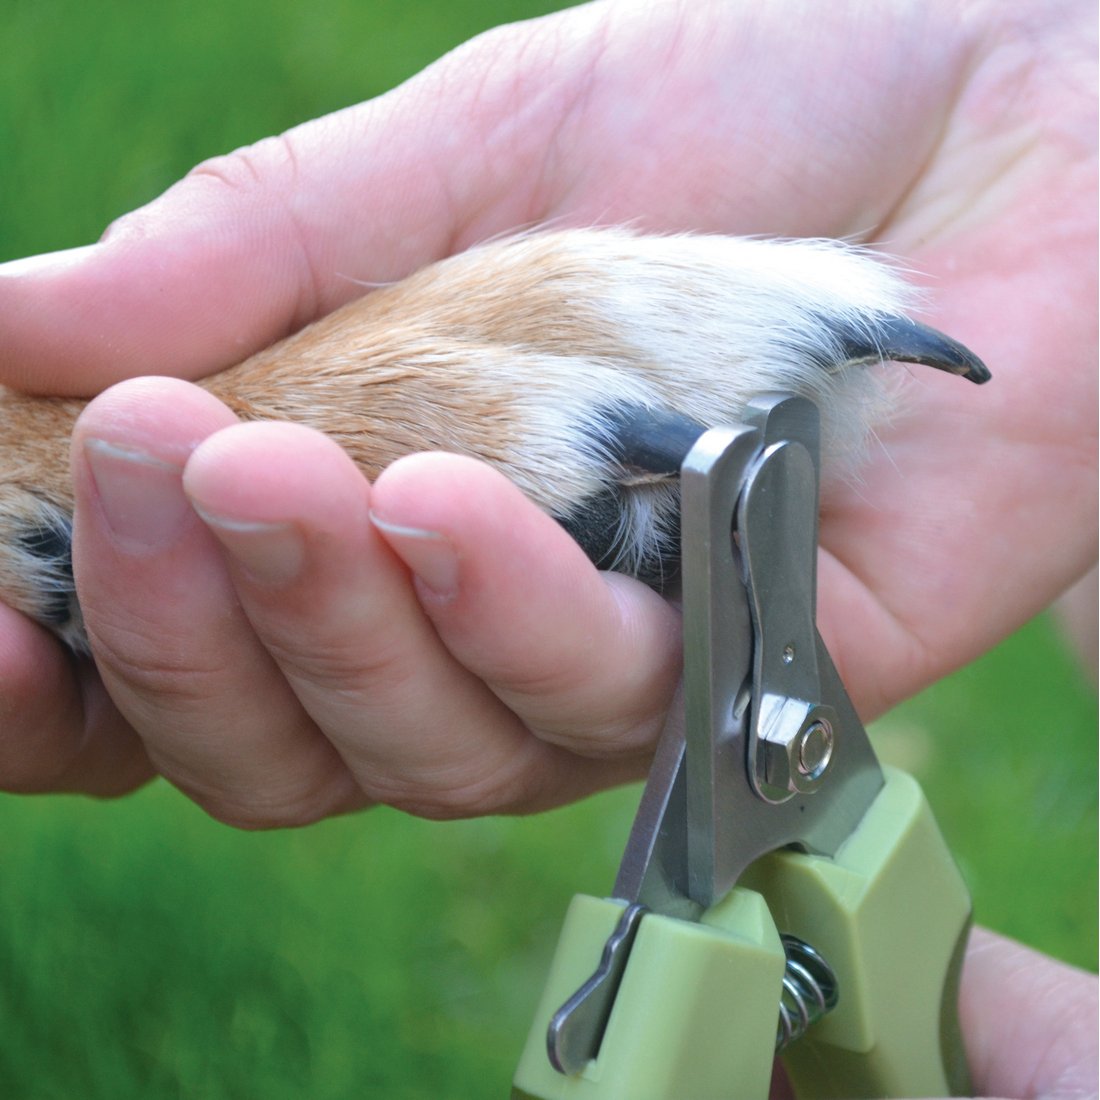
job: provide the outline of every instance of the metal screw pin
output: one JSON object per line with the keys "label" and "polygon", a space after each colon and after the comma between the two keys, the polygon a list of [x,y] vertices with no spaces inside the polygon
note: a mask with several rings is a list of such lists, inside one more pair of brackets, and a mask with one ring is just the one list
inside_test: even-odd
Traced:
{"label": "metal screw pin", "polygon": [[810,780],[815,781],[821,777],[828,767],[832,757],[834,744],[834,734],[830,722],[818,720],[811,723],[799,733],[797,741],[797,769],[800,774]]}

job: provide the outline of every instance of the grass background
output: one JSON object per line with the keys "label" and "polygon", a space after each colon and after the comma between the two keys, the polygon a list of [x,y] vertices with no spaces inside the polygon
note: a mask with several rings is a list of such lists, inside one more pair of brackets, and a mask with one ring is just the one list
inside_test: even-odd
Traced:
{"label": "grass background", "polygon": [[[295,832],[249,835],[213,823],[164,784],[109,805],[63,797],[0,798],[0,1096],[44,1098],[431,1098],[505,1095],[565,906],[574,891],[604,894],[612,881],[638,791],[617,791],[539,818],[430,824],[384,810]],[[1,0],[0,16],[0,259],[88,242],[114,217],[154,196],[198,160],[387,89],[482,27],[567,6],[530,0],[328,0],[308,6],[283,1]],[[970,884],[980,921],[1083,966],[1096,967],[1096,695],[1079,676],[1049,620],[1041,618],[984,659],[882,719],[873,732],[883,755],[919,775]]]}

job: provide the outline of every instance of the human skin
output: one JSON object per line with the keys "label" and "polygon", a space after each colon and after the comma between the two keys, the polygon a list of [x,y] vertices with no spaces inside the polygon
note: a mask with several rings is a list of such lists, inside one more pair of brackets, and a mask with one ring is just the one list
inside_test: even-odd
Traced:
{"label": "human skin", "polygon": [[[979,391],[917,378],[906,388],[904,415],[881,436],[890,460],[869,464],[858,487],[831,493],[821,521],[821,631],[865,720],[983,652],[1081,577],[1095,559],[1095,138],[1093,14],[1084,3],[793,3],[595,4],[481,36],[394,92],[202,165],[156,201],[116,222],[95,247],[0,267],[0,381],[35,392],[89,395],[137,374],[177,377],[122,383],[91,404],[74,438],[75,568],[97,662],[75,662],[40,628],[0,607],[0,783],[8,789],[124,793],[160,772],[220,819],[246,827],[298,824],[380,801],[434,817],[540,809],[643,772],[678,672],[678,619],[642,585],[595,571],[560,529],[483,466],[446,455],[412,456],[368,485],[329,440],[287,425],[238,425],[226,409],[184,382],[229,365],[361,292],[487,237],[537,223],[629,222],[642,229],[856,237],[879,242],[928,281],[930,322],[973,347],[993,368],[995,382]],[[1089,1073],[1088,1048],[1066,1050],[1053,1014],[1007,1054],[992,984],[1007,959],[1052,988],[1084,987],[1007,946],[980,939],[964,985],[963,1017],[982,1089],[996,1095],[1058,1095],[1057,1075]],[[1095,986],[1068,998],[1081,1019],[1094,1019]],[[145,526],[125,520],[140,500]]]}
{"label": "human skin", "polygon": [[[918,378],[906,389],[904,416],[882,435],[889,460],[869,465],[858,487],[831,494],[822,519],[820,624],[858,708],[867,719],[984,651],[1082,575],[1095,555],[1094,310],[1094,149],[1089,12],[1070,2],[1029,10],[992,4],[701,5],[606,3],[580,8],[477,38],[395,92],[202,165],[158,200],[115,223],[96,247],[8,265],[0,278],[0,379],[37,392],[91,393],[132,374],[197,376],[227,365],[357,293],[483,238],[528,224],[629,221],[644,229],[862,236],[884,242],[933,287],[928,320],[974,347],[994,368],[995,384],[973,391]],[[73,664],[38,628],[8,613],[0,630],[0,679],[6,719],[0,769],[8,788],[122,791],[160,770],[220,818],[244,825],[292,824],[376,800],[435,816],[539,808],[640,771],[660,727],[677,667],[676,616],[641,585],[594,572],[554,526],[485,470],[446,456],[417,456],[395,464],[368,488],[334,447],[283,425],[237,426],[228,411],[178,382],[145,380],[117,387],[92,404],[76,432],[76,569],[99,667]],[[113,471],[130,491],[163,465],[167,476],[145,488],[181,526],[152,546],[112,536],[100,491]],[[301,573],[272,585],[234,557],[261,554],[263,524],[293,527],[305,543]],[[197,517],[188,501],[255,526],[249,550]],[[427,715],[451,716],[443,745],[424,741]],[[154,460],[118,468],[119,447]]]}

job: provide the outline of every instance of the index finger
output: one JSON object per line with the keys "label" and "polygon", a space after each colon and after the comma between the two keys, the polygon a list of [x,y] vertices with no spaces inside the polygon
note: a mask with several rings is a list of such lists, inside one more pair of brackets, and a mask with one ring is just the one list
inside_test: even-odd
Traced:
{"label": "index finger", "polygon": [[450,652],[480,679],[543,740],[592,759],[650,753],[662,727],[680,667],[681,638],[678,613],[657,594],[631,578],[596,571],[569,535],[500,475],[474,460],[437,453],[408,456],[385,470],[375,484],[371,508],[380,532],[417,577],[421,603]]}

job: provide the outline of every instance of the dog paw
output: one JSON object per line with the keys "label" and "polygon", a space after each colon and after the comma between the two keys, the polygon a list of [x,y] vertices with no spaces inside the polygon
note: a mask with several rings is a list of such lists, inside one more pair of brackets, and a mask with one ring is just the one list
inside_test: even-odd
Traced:
{"label": "dog paw", "polygon": [[[679,460],[696,436],[710,426],[738,421],[748,400],[766,391],[808,395],[821,408],[825,459],[835,469],[857,461],[872,426],[888,415],[896,394],[880,364],[893,360],[926,364],[980,382],[989,377],[981,362],[957,342],[909,318],[915,295],[894,269],[859,249],[825,241],[778,241],[710,236],[642,236],[615,229],[534,233],[476,247],[365,296],[243,363],[201,382],[243,419],[297,420],[336,438],[369,478],[403,455],[434,448],[478,457],[502,471],[574,536],[594,562],[661,585],[677,573]],[[68,563],[67,439],[80,404],[6,395],[0,401],[0,598],[37,619],[79,650],[85,643]]]}

